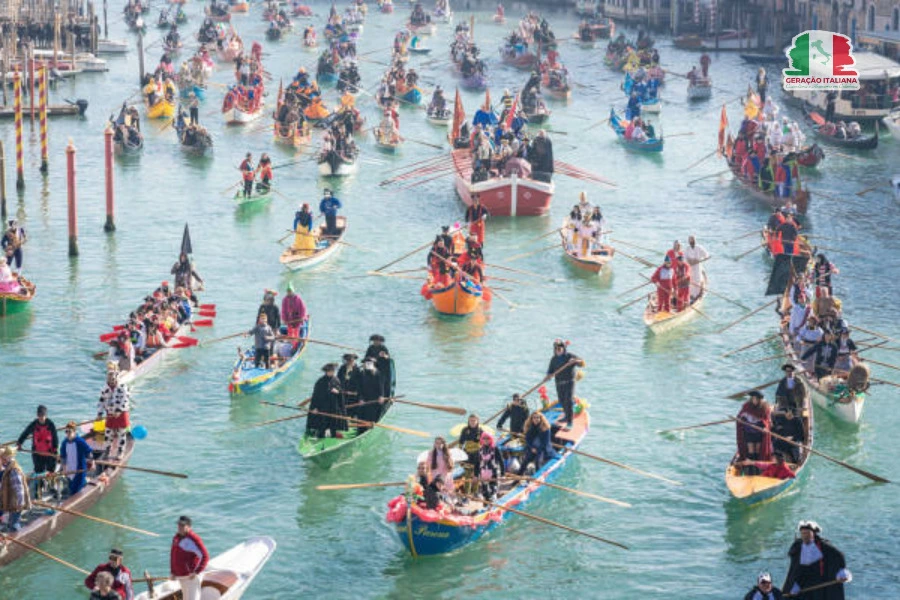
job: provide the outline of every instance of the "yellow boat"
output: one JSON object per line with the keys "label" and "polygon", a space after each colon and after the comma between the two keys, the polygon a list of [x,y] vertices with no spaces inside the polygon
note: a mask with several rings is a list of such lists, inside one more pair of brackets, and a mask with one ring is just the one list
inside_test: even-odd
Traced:
{"label": "yellow boat", "polygon": [[145,98],[145,102],[148,119],[157,119],[170,118],[174,117],[175,111],[175,104],[164,99],[160,99],[157,103],[151,106],[147,103]]}

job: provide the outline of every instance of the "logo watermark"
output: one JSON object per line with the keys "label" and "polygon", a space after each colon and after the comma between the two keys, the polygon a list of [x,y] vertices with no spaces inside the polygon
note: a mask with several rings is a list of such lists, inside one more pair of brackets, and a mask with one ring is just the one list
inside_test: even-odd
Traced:
{"label": "logo watermark", "polygon": [[785,53],[790,63],[790,67],[782,70],[784,90],[860,90],[859,75],[856,69],[852,49],[852,42],[848,36],[828,31],[818,30],[809,30],[794,36],[792,45]]}

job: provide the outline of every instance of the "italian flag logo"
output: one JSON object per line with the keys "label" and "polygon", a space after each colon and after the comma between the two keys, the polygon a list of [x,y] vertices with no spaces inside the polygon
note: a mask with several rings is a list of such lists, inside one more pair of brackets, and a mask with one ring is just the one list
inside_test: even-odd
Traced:
{"label": "italian flag logo", "polygon": [[848,36],[828,31],[810,30],[796,35],[790,48],[785,53],[790,62],[790,67],[782,71],[784,90],[858,90],[860,86],[852,50],[852,43]]}

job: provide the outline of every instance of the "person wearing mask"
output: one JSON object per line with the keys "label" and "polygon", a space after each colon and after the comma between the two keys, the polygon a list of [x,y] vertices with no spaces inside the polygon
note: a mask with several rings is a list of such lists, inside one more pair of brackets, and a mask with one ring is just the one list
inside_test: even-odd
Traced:
{"label": "person wearing mask", "polygon": [[519,394],[514,394],[511,401],[501,415],[497,426],[498,430],[502,430],[508,418],[510,422],[509,432],[520,434],[523,433],[530,412],[526,401],[521,398]]}
{"label": "person wearing mask", "polygon": [[773,440],[774,451],[791,458],[791,462],[797,464],[800,462],[801,454],[800,449],[796,444],[801,444],[805,443],[806,439],[803,422],[801,419],[795,417],[793,410],[788,409],[783,412],[778,412],[774,413],[772,428],[772,432],[795,443],[791,443],[777,438]]}
{"label": "person wearing mask", "polygon": [[302,325],[308,318],[307,308],[301,296],[295,293],[294,287],[292,283],[288,283],[286,290],[286,294],[282,302],[280,315],[288,329],[287,335],[290,337],[298,337]]}
{"label": "person wearing mask", "polygon": [[778,384],[775,395],[776,401],[776,406],[781,410],[791,409],[797,414],[803,409],[806,392],[805,384],[795,377],[795,368],[793,364],[787,363],[782,366],[782,370],[785,374]]}
{"label": "person wearing mask", "polygon": [[749,400],[744,403],[736,418],[736,426],[738,453],[741,460],[749,459],[755,461],[768,461],[772,453],[772,447],[770,431],[771,425],[771,406],[764,400],[762,392],[755,390],[748,393]]}
{"label": "person wearing mask", "polygon": [[341,437],[348,428],[348,420],[329,415],[346,415],[345,402],[340,381],[336,376],[336,365],[331,362],[322,367],[323,374],[315,383],[310,402],[310,408],[306,426],[306,435],[311,437],[322,438],[326,437],[326,433],[330,433],[332,437]]}
{"label": "person wearing mask", "polygon": [[118,549],[114,548],[109,551],[108,562],[99,565],[88,575],[84,581],[85,587],[90,590],[100,589],[99,580],[101,575],[108,575],[110,578],[109,585],[116,594],[123,600],[133,600],[134,596],[131,572],[123,563],[123,552]]}
{"label": "person wearing mask", "polygon": [[375,360],[375,365],[382,378],[382,386],[385,393],[391,393],[393,379],[392,366],[392,359],[389,351],[384,344],[385,338],[379,334],[372,334],[369,339],[370,343],[367,349],[364,357],[365,359],[372,358]]}
{"label": "person wearing mask", "polygon": [[563,429],[567,430],[571,429],[574,417],[575,367],[585,367],[585,361],[569,352],[567,348],[567,343],[560,339],[556,339],[553,344],[554,352],[549,364],[545,381],[554,378],[559,403],[563,409],[565,422]]}
{"label": "person wearing mask", "polygon": [[202,573],[206,568],[209,562],[209,554],[201,538],[192,530],[192,520],[186,516],[180,516],[177,523],[177,531],[173,538],[170,553],[170,578],[177,581],[180,586],[183,600],[201,600]]}
{"label": "person wearing mask", "polygon": [[[108,363],[106,384],[101,391],[97,409],[97,421],[105,417],[104,453],[109,460],[119,460],[124,456],[127,440],[127,431],[130,425],[129,415],[131,398],[129,390],[125,384],[119,382],[119,371],[116,363]],[[115,456],[111,452],[114,442],[116,443]]]}

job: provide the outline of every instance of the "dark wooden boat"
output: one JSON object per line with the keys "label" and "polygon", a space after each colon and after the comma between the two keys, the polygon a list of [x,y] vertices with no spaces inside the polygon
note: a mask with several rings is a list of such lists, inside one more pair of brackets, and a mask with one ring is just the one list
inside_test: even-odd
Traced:
{"label": "dark wooden boat", "polygon": [[875,121],[875,132],[871,135],[863,135],[861,134],[851,138],[845,138],[837,137],[834,133],[830,131],[832,124],[827,122],[824,117],[815,111],[806,111],[806,115],[818,137],[830,144],[846,148],[858,150],[873,150],[878,147],[879,137],[879,130],[878,121]]}
{"label": "dark wooden boat", "polygon": [[[99,477],[92,469],[88,476],[87,485],[78,493],[65,499],[59,503],[46,496],[40,500],[48,505],[59,506],[61,510],[57,511],[40,506],[34,506],[32,510],[22,514],[22,528],[19,532],[3,534],[12,539],[33,546],[37,546],[49,540],[71,523],[81,518],[71,513],[61,511],[64,509],[83,513],[89,511],[101,498],[107,494],[122,474],[123,468],[107,468]],[[8,564],[31,552],[28,548],[12,540],[0,545],[0,567]],[[84,435],[85,440],[95,449],[94,454],[97,458],[102,451],[102,442],[96,438],[92,430]],[[134,439],[129,436],[121,463],[126,466],[134,450]]]}

